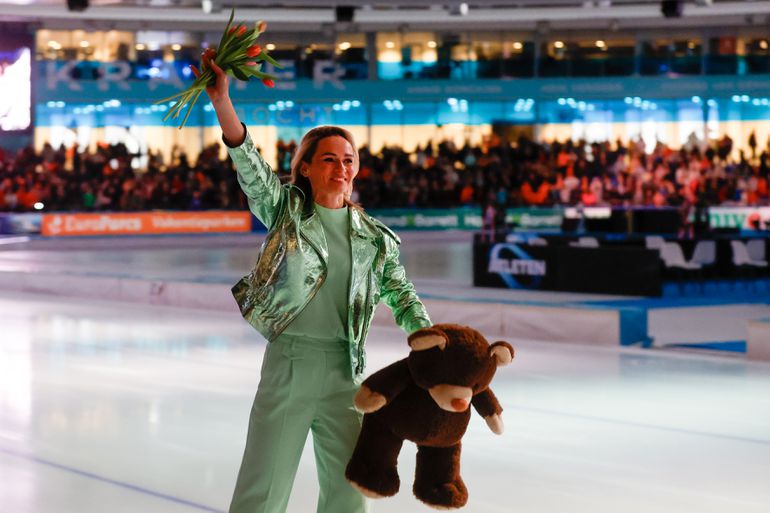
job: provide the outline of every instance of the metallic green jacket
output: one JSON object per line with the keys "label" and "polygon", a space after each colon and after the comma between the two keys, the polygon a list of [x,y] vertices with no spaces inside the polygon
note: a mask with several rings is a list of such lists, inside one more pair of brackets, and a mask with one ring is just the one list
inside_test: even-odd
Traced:
{"label": "metallic green jacket", "polygon": [[[303,191],[292,185],[281,185],[278,178],[256,149],[248,132],[243,143],[235,148],[228,145],[228,152],[236,167],[239,184],[247,197],[250,210],[269,230],[260,250],[254,269],[233,287],[232,291],[244,318],[268,340],[273,341],[296,317],[316,294],[327,275],[328,248],[321,222],[313,210],[306,208]],[[392,311],[397,324],[408,333],[433,324],[399,261],[399,238],[383,224],[356,208],[349,208],[352,261],[347,326],[352,374],[356,377],[363,373],[365,363],[364,344],[378,302],[382,300]]]}

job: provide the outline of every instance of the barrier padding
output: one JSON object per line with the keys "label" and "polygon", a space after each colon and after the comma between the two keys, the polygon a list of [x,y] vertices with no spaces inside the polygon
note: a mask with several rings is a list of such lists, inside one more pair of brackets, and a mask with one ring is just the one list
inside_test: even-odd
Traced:
{"label": "barrier padding", "polygon": [[752,320],[747,323],[747,328],[748,334],[746,346],[747,346],[747,356],[749,359],[766,361],[770,362],[770,318],[764,318],[762,319]]}
{"label": "barrier padding", "polygon": [[57,296],[130,302],[227,311],[239,311],[227,286],[219,284],[145,280],[105,276],[93,276],[70,274],[29,273],[0,271],[0,289]]}
{"label": "barrier padding", "polygon": [[[617,345],[619,329],[618,315],[608,311],[594,311],[582,312],[569,308],[533,305],[509,305],[502,303],[472,303],[457,301],[434,299],[422,299],[434,323],[454,323],[472,326],[482,332],[516,339],[587,343],[598,345]],[[387,307],[380,306],[373,322],[378,325],[395,326],[395,322]]]}
{"label": "barrier padding", "polygon": [[[531,302],[501,302],[458,300],[430,297],[423,299],[433,322],[466,324],[491,335],[516,339],[579,343],[606,346],[641,344],[648,345],[646,308],[572,304],[568,305]],[[214,310],[238,312],[228,284],[144,280],[109,276],[94,276],[75,274],[0,271],[0,289],[59,296],[132,302]],[[396,326],[387,306],[379,305],[372,323],[382,326]]]}

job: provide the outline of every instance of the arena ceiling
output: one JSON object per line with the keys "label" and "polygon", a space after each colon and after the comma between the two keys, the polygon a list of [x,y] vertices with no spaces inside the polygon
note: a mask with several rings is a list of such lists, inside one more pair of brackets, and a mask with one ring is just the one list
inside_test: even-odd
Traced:
{"label": "arena ceiling", "polygon": [[[598,30],[619,32],[650,29],[665,30],[745,28],[754,31],[766,30],[770,22],[770,1],[692,0],[681,2],[681,16],[669,18],[662,16],[660,0],[478,0],[466,2],[455,0],[345,0],[339,3],[326,0],[284,0],[270,1],[248,0],[0,0],[0,21],[27,21],[37,23],[40,28],[79,28],[89,30],[123,29],[128,30],[176,30],[219,31],[226,21],[232,7],[236,8],[238,19],[250,20],[265,19],[273,31],[312,33],[382,31],[388,30],[473,31],[505,30],[510,31],[537,31],[546,35],[549,31]],[[352,22],[339,21],[334,8],[339,5],[355,8]],[[68,1],[88,5],[83,11],[71,11],[67,5]],[[204,12],[203,5],[207,1],[212,12]]]}

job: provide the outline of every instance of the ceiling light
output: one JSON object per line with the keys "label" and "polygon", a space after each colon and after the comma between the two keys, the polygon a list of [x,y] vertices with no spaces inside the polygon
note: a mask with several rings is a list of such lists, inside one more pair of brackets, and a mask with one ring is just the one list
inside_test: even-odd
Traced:
{"label": "ceiling light", "polygon": [[437,47],[437,43],[436,42],[431,40],[432,41],[428,41],[427,46],[430,48],[435,48]]}
{"label": "ceiling light", "polygon": [[394,42],[390,41],[387,41],[386,44],[386,48],[387,48],[391,49],[395,47],[395,46]]}
{"label": "ceiling light", "polygon": [[339,49],[344,51],[349,49],[351,47],[351,43],[346,41],[341,43],[338,46]]}
{"label": "ceiling light", "polygon": [[764,50],[767,50],[768,48],[768,41],[766,40],[761,40],[759,43],[759,47]]}
{"label": "ceiling light", "polygon": [[601,48],[605,48],[606,46],[606,45],[605,41],[601,40],[597,40],[595,43],[596,47]]}
{"label": "ceiling light", "polygon": [[171,47],[173,51],[177,51],[181,50],[181,45],[179,44],[173,44]]}
{"label": "ceiling light", "polygon": [[522,50],[523,46],[523,44],[522,43],[517,41],[513,43],[513,49],[516,50]]}
{"label": "ceiling light", "polygon": [[201,0],[201,7],[204,13],[208,14],[213,13],[217,13],[222,11],[222,0]]}
{"label": "ceiling light", "polygon": [[80,43],[80,47],[85,48],[87,48],[89,45],[88,41],[81,41]]}
{"label": "ceiling light", "polygon": [[135,45],[135,49],[140,51],[145,50],[146,46],[144,44],[140,43]]}
{"label": "ceiling light", "polygon": [[266,49],[269,51],[275,50],[276,46],[275,44],[271,43],[270,43],[266,45]]}
{"label": "ceiling light", "polygon": [[561,41],[556,41],[552,44],[555,48],[560,49],[564,48],[564,43]]}

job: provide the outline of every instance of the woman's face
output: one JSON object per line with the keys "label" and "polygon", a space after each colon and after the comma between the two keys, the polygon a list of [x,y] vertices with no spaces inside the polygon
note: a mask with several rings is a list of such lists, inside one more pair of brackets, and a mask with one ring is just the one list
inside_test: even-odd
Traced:
{"label": "woman's face", "polygon": [[350,143],[344,138],[340,136],[330,136],[322,139],[318,142],[315,153],[310,163],[303,163],[302,172],[310,181],[314,197],[342,195],[347,197],[352,189],[352,182],[358,172],[358,160]]}

